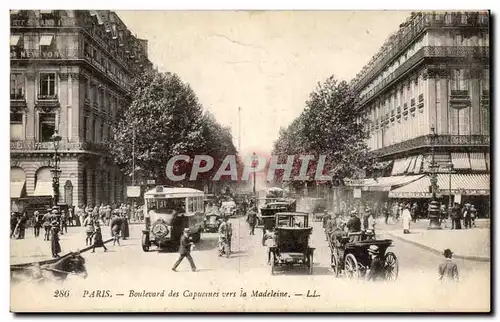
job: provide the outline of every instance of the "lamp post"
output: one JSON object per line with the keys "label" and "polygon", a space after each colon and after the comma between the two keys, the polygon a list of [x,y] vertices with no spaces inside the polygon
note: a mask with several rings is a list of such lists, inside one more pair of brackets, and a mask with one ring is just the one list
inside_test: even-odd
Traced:
{"label": "lamp post", "polygon": [[442,229],[440,222],[440,210],[439,203],[436,199],[436,193],[438,188],[437,183],[437,166],[435,162],[435,151],[434,147],[436,134],[434,126],[431,126],[431,155],[430,176],[431,189],[432,195],[432,199],[430,203],[428,211],[429,211],[429,223],[428,230],[437,229]]}
{"label": "lamp post", "polygon": [[253,177],[253,193],[255,197],[256,195],[256,167],[258,158],[257,157],[255,152],[253,152],[252,159]]}
{"label": "lamp post", "polygon": [[55,130],[53,135],[51,137],[54,147],[54,164],[53,169],[51,169],[53,180],[52,186],[53,190],[54,205],[57,206],[57,205],[59,201],[59,180],[61,173],[61,171],[59,167],[60,158],[58,153],[60,141],[62,139],[57,130]]}

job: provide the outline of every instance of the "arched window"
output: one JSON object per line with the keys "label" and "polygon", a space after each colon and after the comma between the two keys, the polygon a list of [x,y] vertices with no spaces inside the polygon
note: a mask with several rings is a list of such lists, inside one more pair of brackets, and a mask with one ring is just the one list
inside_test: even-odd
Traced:
{"label": "arched window", "polygon": [[67,180],[64,186],[64,199],[65,203],[71,206],[72,204],[73,206],[73,186],[70,180]]}

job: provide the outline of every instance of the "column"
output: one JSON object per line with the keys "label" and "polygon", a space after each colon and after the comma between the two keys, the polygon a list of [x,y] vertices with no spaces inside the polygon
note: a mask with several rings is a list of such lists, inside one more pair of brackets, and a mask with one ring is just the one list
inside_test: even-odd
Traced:
{"label": "column", "polygon": [[479,80],[476,73],[470,81],[471,106],[469,110],[470,116],[470,133],[473,135],[477,135],[481,134],[481,119],[480,114],[481,116],[480,97],[481,97]]}
{"label": "column", "polygon": [[35,72],[28,72],[26,75],[26,101],[27,105],[26,118],[27,120],[25,130],[25,136],[28,141],[33,141],[35,138],[35,110],[34,106],[36,101],[35,78]]}
{"label": "column", "polygon": [[427,89],[428,87],[427,100],[428,104],[426,109],[424,106],[424,114],[425,118],[424,127],[424,133],[429,135],[431,126],[436,124],[436,97],[437,87],[436,80],[432,74],[428,79],[428,84]]}
{"label": "column", "polygon": [[93,170],[91,169],[87,169],[87,205],[94,205],[95,201],[92,195],[93,187],[93,178],[92,173],[93,175]]}
{"label": "column", "polygon": [[110,170],[109,173],[110,181],[109,190],[109,194],[110,204],[115,202],[115,178],[113,170]]}

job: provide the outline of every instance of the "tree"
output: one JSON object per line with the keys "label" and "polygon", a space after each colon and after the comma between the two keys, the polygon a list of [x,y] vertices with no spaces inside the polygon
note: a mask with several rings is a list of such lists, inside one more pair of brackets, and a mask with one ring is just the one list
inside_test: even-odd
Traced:
{"label": "tree", "polygon": [[[369,135],[366,129],[367,119],[356,109],[358,101],[358,94],[344,81],[338,82],[333,75],[324,82],[318,84],[306,103],[306,107],[300,116],[286,129],[280,130],[280,135],[274,147],[274,153],[281,156],[288,154],[307,154],[314,155],[316,160],[322,155],[326,156],[325,173],[339,178],[354,177],[371,168],[373,164],[373,160],[365,142]],[[310,175],[316,170],[313,162],[308,171]],[[296,166],[293,171],[297,171]]]}
{"label": "tree", "polygon": [[[132,171],[132,153],[134,140],[135,160],[136,166],[140,169],[140,173],[143,178],[154,178],[160,183],[166,184],[168,182],[165,172],[165,168],[169,159],[176,155],[182,154],[193,155],[197,152],[197,148],[203,145],[203,141],[201,129],[202,121],[202,108],[195,94],[189,86],[183,83],[176,74],[154,72],[144,74],[135,81],[131,90],[132,104],[121,112],[114,129],[114,140],[110,142],[111,153],[116,163],[129,175]],[[178,171],[187,170],[179,167]]]}

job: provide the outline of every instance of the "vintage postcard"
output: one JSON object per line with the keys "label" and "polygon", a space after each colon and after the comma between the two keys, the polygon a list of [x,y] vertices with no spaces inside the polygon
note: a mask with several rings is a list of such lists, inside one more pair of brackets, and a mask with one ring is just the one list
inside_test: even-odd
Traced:
{"label": "vintage postcard", "polygon": [[491,308],[491,242],[490,135],[491,128],[490,11],[212,11],[10,10],[10,308],[12,312],[489,312]]}

